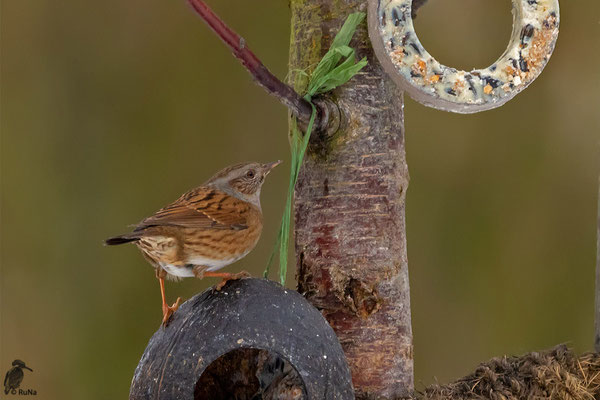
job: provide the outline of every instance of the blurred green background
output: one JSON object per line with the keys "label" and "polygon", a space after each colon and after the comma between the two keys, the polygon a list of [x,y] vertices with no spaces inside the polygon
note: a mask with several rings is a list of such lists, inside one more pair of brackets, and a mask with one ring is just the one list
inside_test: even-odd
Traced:
{"label": "blurred green background", "polygon": [[[159,287],[153,272],[133,246],[103,248],[102,239],[118,234],[228,164],[246,160],[269,161],[284,158],[285,164],[270,175],[262,193],[266,227],[258,249],[229,270],[248,269],[258,276],[272,247],[283,207],[289,159],[286,110],[256,86],[224,47],[182,1],[102,1],[1,0],[1,375],[16,357],[25,360],[35,371],[25,375],[24,388],[36,388],[40,399],[71,398],[94,399],[126,398],[135,366],[161,318]],[[591,350],[593,339],[593,303],[600,126],[600,5],[599,1],[561,1],[561,32],[554,56],[539,80],[502,108],[474,115],[456,115],[430,109],[406,99],[406,139],[411,181],[407,199],[407,230],[411,280],[417,388],[459,377],[490,357],[544,349],[565,341],[578,352]],[[415,23],[423,44],[443,63],[465,68],[488,66],[502,53],[512,29],[509,0],[430,0]],[[286,76],[289,39],[289,10],[286,0],[210,1],[215,10],[240,33],[277,76]],[[190,280],[167,284],[167,296],[188,298],[215,282]]]}

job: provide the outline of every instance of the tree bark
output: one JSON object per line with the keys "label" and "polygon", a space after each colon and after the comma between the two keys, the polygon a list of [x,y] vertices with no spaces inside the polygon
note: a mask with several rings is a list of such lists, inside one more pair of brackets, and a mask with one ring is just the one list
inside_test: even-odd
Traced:
{"label": "tree bark", "polygon": [[[320,309],[337,334],[350,366],[357,398],[395,398],[411,394],[413,389],[413,361],[409,287],[405,231],[404,200],[409,178],[404,149],[403,100],[383,71],[372,51],[365,22],[359,27],[351,45],[357,50],[358,58],[367,57],[369,64],[360,74],[334,92],[331,98],[340,108],[342,121],[340,130],[333,135],[314,134],[301,170],[295,193],[295,232],[298,288],[314,306]],[[291,0],[291,29],[290,76],[297,91],[303,92],[307,77],[298,70],[310,72],[326,51],[348,14],[357,11],[366,12],[366,0]]]}

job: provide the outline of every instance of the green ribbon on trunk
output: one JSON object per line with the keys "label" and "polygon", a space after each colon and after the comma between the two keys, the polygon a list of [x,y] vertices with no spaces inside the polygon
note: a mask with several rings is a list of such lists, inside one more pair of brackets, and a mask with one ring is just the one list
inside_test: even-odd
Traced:
{"label": "green ribbon on trunk", "polygon": [[310,138],[316,114],[316,108],[312,102],[314,96],[328,92],[345,83],[360,71],[367,63],[366,57],[356,62],[354,49],[348,46],[358,26],[365,17],[365,13],[354,13],[349,15],[342,27],[334,39],[330,48],[321,60],[310,77],[306,93],[303,98],[312,105],[312,112],[306,132],[303,136],[298,128],[296,117],[292,121],[292,127],[290,140],[291,152],[291,163],[289,184],[286,203],[276,243],[270,257],[263,275],[267,277],[275,255],[279,250],[279,282],[284,285],[287,274],[287,258],[288,254],[293,195],[299,172]]}

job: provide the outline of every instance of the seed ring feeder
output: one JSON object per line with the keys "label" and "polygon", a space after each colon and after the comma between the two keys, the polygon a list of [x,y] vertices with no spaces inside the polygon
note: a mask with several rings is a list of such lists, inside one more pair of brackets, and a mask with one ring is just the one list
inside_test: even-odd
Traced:
{"label": "seed ring feeder", "polygon": [[505,52],[489,67],[468,72],[443,65],[427,52],[419,40],[415,31],[411,14],[412,0],[369,0],[369,35],[376,55],[386,71],[401,90],[405,91],[415,100],[425,105],[438,109],[460,113],[473,113],[499,107],[511,99],[535,80],[549,60],[555,46],[559,30],[559,0],[512,0],[513,24],[511,39]]}

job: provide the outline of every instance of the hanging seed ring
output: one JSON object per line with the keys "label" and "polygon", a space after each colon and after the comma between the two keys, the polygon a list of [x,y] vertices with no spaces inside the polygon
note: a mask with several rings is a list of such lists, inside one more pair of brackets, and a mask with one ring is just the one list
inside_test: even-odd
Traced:
{"label": "hanging seed ring", "polygon": [[473,113],[499,107],[511,99],[535,80],[547,63],[554,49],[559,29],[559,7],[558,0],[512,0],[513,28],[510,41],[506,50],[497,61],[487,68],[464,71],[443,65],[430,55],[418,39],[411,16],[411,0],[369,0],[369,33],[376,55],[386,71],[400,88],[408,93],[413,99],[433,108],[460,113]]}

